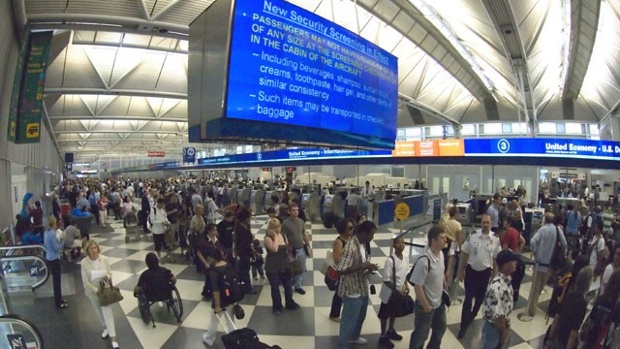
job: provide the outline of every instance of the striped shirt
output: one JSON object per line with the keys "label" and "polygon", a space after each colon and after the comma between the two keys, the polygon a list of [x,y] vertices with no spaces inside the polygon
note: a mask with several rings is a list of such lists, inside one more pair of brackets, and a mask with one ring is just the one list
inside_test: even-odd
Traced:
{"label": "striped shirt", "polygon": [[[361,296],[368,297],[368,281],[364,274],[363,269],[346,275],[340,275],[340,280],[338,288],[338,295],[342,297],[347,296],[357,297]],[[336,267],[337,272],[343,271],[355,265],[358,265],[364,262],[361,252],[362,246],[355,235],[344,247],[340,260]]]}

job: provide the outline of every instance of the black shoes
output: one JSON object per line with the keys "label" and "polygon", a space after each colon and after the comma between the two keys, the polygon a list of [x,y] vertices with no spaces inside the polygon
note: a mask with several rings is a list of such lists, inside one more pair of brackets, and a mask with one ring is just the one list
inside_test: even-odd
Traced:
{"label": "black shoes", "polygon": [[294,302],[290,303],[288,303],[285,308],[288,310],[292,310],[299,309],[300,307],[300,305]]}
{"label": "black shoes", "polygon": [[391,349],[395,347],[395,346],[390,340],[387,335],[385,336],[381,336],[378,342],[378,347],[382,348]]}
{"label": "black shoes", "polygon": [[399,341],[403,339],[403,337],[397,333],[394,329],[390,329],[392,330],[388,330],[386,334],[386,337],[392,340],[396,340]]}
{"label": "black shoes", "polygon": [[295,291],[296,292],[302,295],[305,295],[306,293],[306,291],[304,289],[300,288],[296,288]]}

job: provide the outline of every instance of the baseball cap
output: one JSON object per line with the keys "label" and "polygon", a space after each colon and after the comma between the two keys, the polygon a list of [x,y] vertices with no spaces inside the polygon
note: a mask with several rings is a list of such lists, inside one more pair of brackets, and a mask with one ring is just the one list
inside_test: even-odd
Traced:
{"label": "baseball cap", "polygon": [[518,259],[518,256],[508,249],[504,249],[497,254],[496,259],[497,264],[501,267],[504,264],[508,262],[515,261]]}

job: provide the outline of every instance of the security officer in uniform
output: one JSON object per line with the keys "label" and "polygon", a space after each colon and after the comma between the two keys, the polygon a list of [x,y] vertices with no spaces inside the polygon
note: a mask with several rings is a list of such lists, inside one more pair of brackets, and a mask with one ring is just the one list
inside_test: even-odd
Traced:
{"label": "security officer in uniform", "polygon": [[[498,269],[495,259],[496,255],[501,251],[501,246],[499,238],[491,231],[492,222],[490,214],[484,214],[481,221],[482,229],[477,231],[466,240],[461,249],[461,256],[459,264],[458,280],[464,281],[465,293],[461,317],[461,326],[458,336],[459,339],[463,337],[468,327],[473,321],[481,307],[490,278],[496,274]],[[476,300],[472,309],[472,299]]]}

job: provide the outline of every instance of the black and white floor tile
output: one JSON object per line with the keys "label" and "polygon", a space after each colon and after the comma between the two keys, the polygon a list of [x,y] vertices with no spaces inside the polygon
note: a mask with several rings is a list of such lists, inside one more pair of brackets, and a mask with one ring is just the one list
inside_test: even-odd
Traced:
{"label": "black and white floor tile", "polygon": [[[114,306],[118,341],[122,348],[207,348],[200,338],[209,324],[210,303],[202,299],[203,276],[177,252],[166,265],[178,278],[177,284],[184,306],[183,322],[179,325],[167,310],[154,305],[152,310],[156,323],[156,329],[141,320],[133,293],[139,274],[145,269],[144,256],[154,249],[152,241],[126,242],[122,222],[113,222],[110,230],[93,226],[91,237],[101,245],[102,253],[109,259],[115,283],[121,290],[124,300]],[[259,294],[246,296],[243,302],[246,317],[237,323],[238,328],[247,326],[256,330],[262,342],[292,349],[335,348],[339,324],[329,321],[328,316],[332,294],[323,283],[323,277],[318,270],[336,234],[334,229],[325,229],[322,224],[309,224],[305,227],[310,231],[313,248],[313,258],[308,259],[304,283],[305,295],[294,294],[295,301],[301,305],[301,309],[283,312],[279,317],[271,313],[270,289],[266,280],[254,281]],[[84,294],[77,264],[65,262],[63,266],[63,292],[71,307],[65,310],[55,310],[52,299],[51,281],[35,292],[11,294],[9,301],[13,312],[31,318],[41,330],[47,348],[109,348],[109,342],[100,339],[101,328]],[[511,317],[512,330],[510,348],[520,349],[539,348],[547,326],[543,316],[550,294],[550,288],[541,297],[538,312],[531,322],[522,322],[516,316],[525,310],[531,282],[530,270],[521,289],[521,296]],[[478,317],[462,340],[457,340],[461,309],[460,304],[450,307],[447,315],[448,328],[441,344],[446,348],[480,348],[483,320]],[[379,337],[380,325],[377,316],[380,302],[378,294],[370,297],[371,302],[361,334],[369,341],[363,348],[375,348]],[[372,243],[372,261],[382,266],[390,252],[391,238],[399,229],[381,228]],[[408,348],[409,337],[413,327],[413,315],[396,320],[396,329],[405,339],[396,343],[396,348]],[[266,217],[257,217],[252,224],[253,232],[262,240]],[[222,342],[217,340],[214,348],[223,348]],[[459,288],[458,294],[462,297],[463,289]]]}

